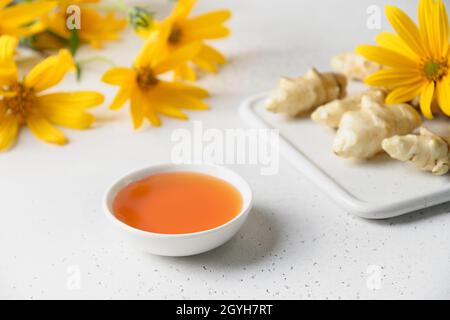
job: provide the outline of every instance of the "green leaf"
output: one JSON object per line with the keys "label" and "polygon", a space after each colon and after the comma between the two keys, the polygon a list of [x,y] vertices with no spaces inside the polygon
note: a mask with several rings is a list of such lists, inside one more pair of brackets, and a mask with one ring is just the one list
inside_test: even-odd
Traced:
{"label": "green leaf", "polygon": [[72,29],[74,30],[70,30],[70,36],[68,40],[68,48],[72,55],[73,56],[75,56],[80,46],[80,39],[79,34],[77,29]]}
{"label": "green leaf", "polygon": [[76,71],[76,80],[79,81],[81,80],[82,73],[82,69],[80,63],[76,63],[75,65]]}

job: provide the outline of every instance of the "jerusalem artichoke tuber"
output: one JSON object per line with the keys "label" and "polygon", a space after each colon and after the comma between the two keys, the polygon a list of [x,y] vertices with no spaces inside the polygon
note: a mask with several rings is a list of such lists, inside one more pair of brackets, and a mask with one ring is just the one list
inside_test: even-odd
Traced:
{"label": "jerusalem artichoke tuber", "polygon": [[357,111],[353,111],[345,113],[341,121],[334,141],[333,150],[339,156],[348,158],[367,159],[372,157],[382,150],[382,141],[387,138],[397,135],[404,135],[410,133],[421,124],[421,119],[418,113],[414,108],[407,104],[390,105],[388,106],[382,104],[369,96],[363,96],[361,102],[361,109]]}
{"label": "jerusalem artichoke tuber", "polygon": [[381,103],[384,101],[386,95],[384,91],[380,89],[370,89],[368,91],[347,97],[343,99],[335,100],[324,105],[316,109],[311,115],[311,119],[316,122],[327,126],[336,129],[338,128],[342,117],[346,112],[359,110],[361,107],[361,100],[364,95],[367,95],[371,97],[375,100]]}
{"label": "jerusalem artichoke tuber", "polygon": [[350,79],[359,81],[363,81],[366,77],[374,73],[383,69],[383,66],[377,63],[370,61],[359,55],[355,53],[344,53],[336,56],[332,58],[331,62],[331,66],[336,72],[340,72],[346,76]]}
{"label": "jerusalem artichoke tuber", "polygon": [[385,151],[393,158],[404,162],[409,161],[416,165],[419,169],[432,172],[435,175],[444,175],[450,170],[450,159],[449,146],[445,140],[422,126],[419,135],[412,134],[403,136],[396,136],[383,140],[382,146]]}
{"label": "jerusalem artichoke tuber", "polygon": [[308,112],[321,105],[333,100],[345,97],[346,93],[347,80],[343,75],[332,73],[320,73],[315,69],[311,69],[307,74],[302,77],[295,79],[285,77],[281,78],[277,88],[268,99],[266,109],[272,112],[279,113],[284,113],[290,116],[295,116],[301,113]]}

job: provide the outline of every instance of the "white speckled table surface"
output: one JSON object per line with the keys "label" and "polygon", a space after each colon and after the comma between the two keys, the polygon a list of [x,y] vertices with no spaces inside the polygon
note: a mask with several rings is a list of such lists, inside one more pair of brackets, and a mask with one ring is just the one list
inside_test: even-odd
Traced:
{"label": "white speckled table surface", "polygon": [[[167,120],[161,129],[148,128],[133,133],[127,112],[110,113],[105,106],[94,111],[100,122],[89,132],[68,132],[72,142],[62,149],[36,142],[27,131],[23,131],[15,149],[0,156],[0,253],[0,298],[127,299],[183,298],[244,299],[296,298],[317,299],[450,298],[450,203],[386,221],[367,221],[351,216],[339,208],[282,158],[278,175],[261,177],[258,166],[234,166],[251,184],[255,193],[255,208],[243,229],[227,244],[209,253],[188,258],[162,258],[138,252],[121,239],[102,213],[101,200],[106,187],[116,178],[132,169],[170,160],[171,134],[175,128],[192,129],[192,123]],[[383,0],[310,1],[304,0],[200,1],[198,12],[228,6],[234,14],[231,24],[233,37],[216,43],[231,60],[218,76],[205,76],[200,83],[212,92],[211,111],[190,113],[191,120],[202,120],[204,127],[221,129],[245,127],[237,113],[238,104],[248,96],[272,88],[280,75],[300,75],[311,65],[326,70],[332,55],[351,49],[358,43],[371,42],[377,31],[366,28],[366,10],[369,5],[388,3]],[[60,88],[95,88],[105,93],[109,102],[115,90],[100,83],[98,79],[106,67],[100,64],[88,66],[82,82],[78,84],[70,77]],[[128,33],[121,42],[109,44],[103,54],[110,56],[118,63],[128,63],[139,47],[139,40]],[[415,13],[415,2],[390,0],[411,13]],[[162,13],[169,9],[167,1],[155,1],[155,10]],[[70,282],[74,272],[80,274],[80,286],[72,287]],[[389,28],[383,19],[382,29]]]}

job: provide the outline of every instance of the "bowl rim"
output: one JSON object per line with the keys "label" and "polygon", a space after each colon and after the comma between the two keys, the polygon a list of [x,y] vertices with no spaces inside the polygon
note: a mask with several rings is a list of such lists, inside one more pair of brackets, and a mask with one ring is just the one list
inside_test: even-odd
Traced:
{"label": "bowl rim", "polygon": [[[103,197],[103,210],[107,217],[111,221],[116,225],[125,230],[136,235],[152,238],[175,238],[196,237],[216,232],[226,228],[248,214],[253,205],[253,192],[249,184],[241,175],[227,167],[220,165],[207,163],[197,164],[184,164],[162,163],[144,167],[130,171],[117,179],[108,187]],[[240,180],[241,187],[233,185],[244,199],[244,193],[248,193],[248,200],[244,202],[240,212],[232,219],[223,224],[211,229],[191,233],[171,234],[158,233],[142,230],[129,225],[123,222],[116,217],[111,207],[113,201],[118,192],[128,185],[128,184],[158,173],[171,172],[184,172],[180,168],[186,167],[186,172],[194,172],[212,176],[230,183],[230,181],[212,174],[204,172],[200,169],[209,167],[211,169],[219,171],[223,171],[236,177]],[[128,183],[116,190],[119,185],[123,184],[128,179]],[[199,171],[192,170],[193,167],[199,168]],[[132,179],[131,177],[139,174],[139,178],[135,177]],[[153,173],[144,174],[149,171]]]}

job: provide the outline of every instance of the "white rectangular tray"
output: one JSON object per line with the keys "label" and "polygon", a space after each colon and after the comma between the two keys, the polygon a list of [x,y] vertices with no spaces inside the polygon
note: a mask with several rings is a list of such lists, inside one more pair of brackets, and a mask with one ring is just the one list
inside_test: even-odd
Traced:
{"label": "white rectangular tray", "polygon": [[[332,130],[315,123],[308,117],[292,119],[265,111],[264,102],[268,94],[264,93],[250,98],[243,102],[240,108],[240,116],[252,127],[272,129],[278,129],[280,133],[280,151],[291,163],[314,183],[329,195],[336,203],[349,212],[358,216],[370,219],[381,219],[393,217],[439,204],[450,201],[450,175],[439,177],[433,176],[429,173],[418,170],[410,164],[390,159],[387,155],[381,154],[369,161],[361,162],[339,158],[332,151],[332,142],[335,134]],[[450,123],[438,123],[434,120],[432,125],[426,124],[430,128],[436,130],[442,130],[442,126]]]}

